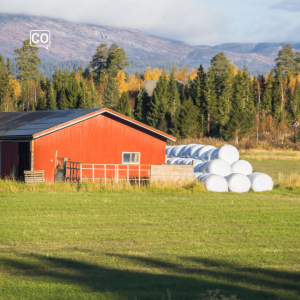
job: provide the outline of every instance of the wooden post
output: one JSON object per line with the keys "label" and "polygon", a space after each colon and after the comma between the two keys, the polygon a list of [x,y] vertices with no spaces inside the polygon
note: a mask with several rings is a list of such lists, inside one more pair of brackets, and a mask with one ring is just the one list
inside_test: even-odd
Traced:
{"label": "wooden post", "polygon": [[82,163],[80,163],[80,181],[82,184]]}
{"label": "wooden post", "polygon": [[118,173],[119,169],[118,171],[118,165],[116,165],[116,181],[118,184]]}
{"label": "wooden post", "polygon": [[140,164],[139,167],[139,179],[138,177],[139,183],[139,188],[140,186]]}
{"label": "wooden post", "polygon": [[165,155],[165,163],[167,163],[167,155]]}
{"label": "wooden post", "polygon": [[127,184],[129,184],[129,165],[127,165]]}
{"label": "wooden post", "polygon": [[92,164],[92,178],[94,184],[94,164]]}

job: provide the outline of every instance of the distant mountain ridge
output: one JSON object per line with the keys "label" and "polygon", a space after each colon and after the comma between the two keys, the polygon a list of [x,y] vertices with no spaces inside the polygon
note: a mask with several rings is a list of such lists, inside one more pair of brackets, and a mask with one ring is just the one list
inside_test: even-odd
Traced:
{"label": "distant mountain ridge", "polygon": [[[29,38],[30,30],[37,29],[46,29],[51,31],[51,44],[48,51],[44,48],[40,48],[39,55],[43,60],[74,60],[89,61],[94,53],[96,48],[100,43],[104,43],[108,45],[115,43],[125,50],[129,59],[137,61],[149,61],[174,62],[184,64],[209,66],[211,58],[220,52],[224,52],[227,58],[232,61],[239,67],[247,66],[251,70],[264,71],[274,66],[274,60],[277,56],[282,46],[288,43],[231,43],[214,46],[201,45],[197,46],[192,45],[182,42],[146,35],[139,30],[86,24],[71,22],[60,19],[53,19],[45,17],[0,13],[0,54],[9,57],[14,57],[13,50],[21,47],[22,41]],[[300,50],[300,42],[298,43],[290,43],[296,51]]]}

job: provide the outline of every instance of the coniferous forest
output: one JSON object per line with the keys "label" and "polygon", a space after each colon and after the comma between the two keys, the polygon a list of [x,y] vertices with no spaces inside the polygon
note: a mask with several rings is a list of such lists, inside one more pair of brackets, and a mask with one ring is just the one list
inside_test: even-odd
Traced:
{"label": "coniferous forest", "polygon": [[[40,74],[39,67],[41,60],[38,55],[38,48],[30,47],[29,40],[24,40],[22,48],[14,50],[17,73],[9,59],[4,59],[0,54],[0,112],[11,112],[41,110],[72,109],[107,107],[179,138],[215,137],[233,141],[237,144],[250,137],[258,143],[271,138],[276,143],[285,141],[296,142],[300,139],[300,52],[294,52],[290,45],[283,46],[274,63],[274,68],[265,74],[250,77],[247,66],[240,70],[221,53],[212,58],[210,67],[206,70],[201,66],[196,70],[182,66],[180,71],[174,63],[170,72],[156,68],[148,70],[144,73],[127,74],[124,70],[130,66],[125,51],[114,43],[109,47],[103,43],[99,45],[85,71],[80,66],[77,71],[62,70],[58,68],[52,74],[51,79]],[[150,98],[144,85],[145,80],[158,80]]]}

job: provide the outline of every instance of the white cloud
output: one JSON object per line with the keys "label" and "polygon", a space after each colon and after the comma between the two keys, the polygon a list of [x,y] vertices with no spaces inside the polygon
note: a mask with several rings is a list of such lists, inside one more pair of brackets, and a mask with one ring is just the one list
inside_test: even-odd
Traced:
{"label": "white cloud", "polygon": [[76,22],[81,22],[98,25],[124,27],[142,30],[145,33],[167,38],[180,40],[194,44],[215,44],[224,41],[223,33],[227,27],[229,22],[225,14],[216,7],[212,7],[202,1],[190,0],[154,0],[150,1],[132,0],[64,0],[46,0],[42,1],[38,0],[19,0],[15,1],[7,0],[1,0],[0,7],[0,12],[29,14],[57,18],[61,18]]}

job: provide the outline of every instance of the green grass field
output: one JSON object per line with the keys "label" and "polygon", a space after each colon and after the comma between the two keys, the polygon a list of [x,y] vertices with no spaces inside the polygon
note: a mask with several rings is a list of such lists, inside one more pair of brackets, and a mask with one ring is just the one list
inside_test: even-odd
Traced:
{"label": "green grass field", "polygon": [[[270,192],[237,194],[231,193],[178,193],[82,192],[48,193],[44,192],[24,193],[0,193],[0,299],[163,299],[168,299],[167,289],[172,300],[187,299],[192,300],[201,299],[200,295],[208,290],[221,290],[220,294],[227,296],[236,295],[238,299],[300,299],[300,192],[276,189]],[[298,162],[251,161],[255,171],[262,171],[274,176],[279,171],[287,175],[300,169]]]}

